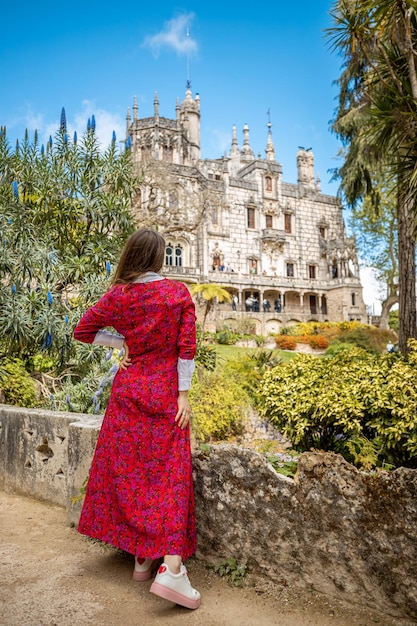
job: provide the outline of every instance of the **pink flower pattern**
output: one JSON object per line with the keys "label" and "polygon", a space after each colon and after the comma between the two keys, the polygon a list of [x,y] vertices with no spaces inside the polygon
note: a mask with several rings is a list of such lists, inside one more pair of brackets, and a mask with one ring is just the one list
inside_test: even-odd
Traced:
{"label": "pink flower pattern", "polygon": [[196,349],[195,308],[188,290],[182,283],[165,279],[158,281],[114,286],[92,307],[82,317],[74,331],[75,339],[92,344],[98,330],[111,327],[125,337],[132,363],[126,370],[119,369],[115,377],[99,436],[89,476],[85,498],[78,528],[79,532],[101,540],[139,557],[156,559],[166,554],[180,555],[185,560],[196,551],[196,524],[189,427],[182,429],[173,421],[177,411],[178,381],[177,365],[178,357],[188,360],[194,359]]}

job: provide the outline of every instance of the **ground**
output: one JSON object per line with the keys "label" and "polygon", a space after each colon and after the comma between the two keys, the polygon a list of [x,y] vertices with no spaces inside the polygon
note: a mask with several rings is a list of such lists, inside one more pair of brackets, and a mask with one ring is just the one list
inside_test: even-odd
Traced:
{"label": "ground", "polygon": [[352,605],[306,590],[298,591],[288,586],[277,585],[251,574],[245,580],[245,588],[233,587],[206,566],[203,560],[194,557],[187,562],[191,583],[203,593],[201,607],[195,611],[187,610],[148,593],[151,582],[139,583],[132,581],[133,560],[131,556],[80,535],[66,524],[64,508],[19,496],[0,492],[0,625],[5,626],[122,626],[148,626],[181,624],[185,626],[338,626],[411,626],[411,622],[399,621],[371,610]]}

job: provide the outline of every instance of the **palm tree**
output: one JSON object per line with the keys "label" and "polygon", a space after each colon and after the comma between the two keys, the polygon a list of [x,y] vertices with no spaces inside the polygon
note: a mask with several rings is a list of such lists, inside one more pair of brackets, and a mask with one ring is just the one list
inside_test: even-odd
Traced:
{"label": "palm tree", "polygon": [[227,289],[219,285],[209,283],[207,284],[197,284],[192,286],[190,291],[192,295],[198,294],[206,301],[206,305],[203,320],[202,328],[204,329],[206,319],[209,312],[216,301],[221,302],[231,302],[232,296]]}
{"label": "palm tree", "polygon": [[344,165],[335,173],[341,180],[341,189],[351,207],[368,196],[374,204],[378,204],[378,195],[372,186],[373,174],[378,167],[384,168],[385,175],[395,180],[397,188],[399,298],[399,347],[402,352],[408,352],[407,339],[417,336],[416,321],[416,269],[415,265],[417,164],[417,12],[414,0],[337,0],[330,13],[335,25],[326,31],[334,49],[344,57],[344,69],[337,82],[340,88],[338,109],[333,124],[333,130],[343,142]]}

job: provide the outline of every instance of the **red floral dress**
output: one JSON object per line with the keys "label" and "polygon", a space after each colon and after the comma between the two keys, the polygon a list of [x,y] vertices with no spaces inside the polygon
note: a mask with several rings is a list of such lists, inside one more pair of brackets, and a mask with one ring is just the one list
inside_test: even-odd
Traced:
{"label": "red floral dress", "polygon": [[125,370],[119,370],[115,377],[99,436],[89,476],[85,498],[78,528],[79,532],[101,540],[139,557],[156,559],[166,554],[180,555],[185,560],[196,551],[196,528],[189,427],[182,429],[173,421],[178,409],[178,358],[192,360],[196,350],[195,307],[187,288],[181,283],[163,279],[155,282],[115,285],[91,308],[84,314],[74,331],[75,339],[91,344],[100,328],[112,327],[126,339],[132,364]]}

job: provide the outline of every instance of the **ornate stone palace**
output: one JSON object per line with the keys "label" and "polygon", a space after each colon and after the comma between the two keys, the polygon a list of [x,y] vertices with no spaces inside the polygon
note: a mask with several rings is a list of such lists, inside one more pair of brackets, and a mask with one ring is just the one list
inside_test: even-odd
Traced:
{"label": "ornate stone palace", "polygon": [[128,109],[126,124],[126,146],[130,148],[141,180],[134,206],[140,224],[157,226],[167,241],[164,274],[187,284],[210,283],[225,287],[231,294],[237,296],[237,303],[217,304],[209,321],[211,329],[235,325],[239,319],[250,319],[255,332],[265,335],[278,332],[281,327],[299,321],[367,321],[360,280],[355,239],[346,236],[340,199],[321,193],[319,177],[314,174],[314,157],[311,149],[299,149],[297,154],[298,182],[292,185],[283,181],[281,164],[276,160],[270,122],[267,131],[265,159],[255,156],[250,144],[248,126],[243,127],[243,145],[239,147],[236,130],[233,126],[230,153],[217,159],[202,159],[200,152],[200,97],[187,88],[184,101],[176,104],[176,119],[160,118],[158,97],[155,93],[153,117],[140,118],[135,97],[132,114]]}

